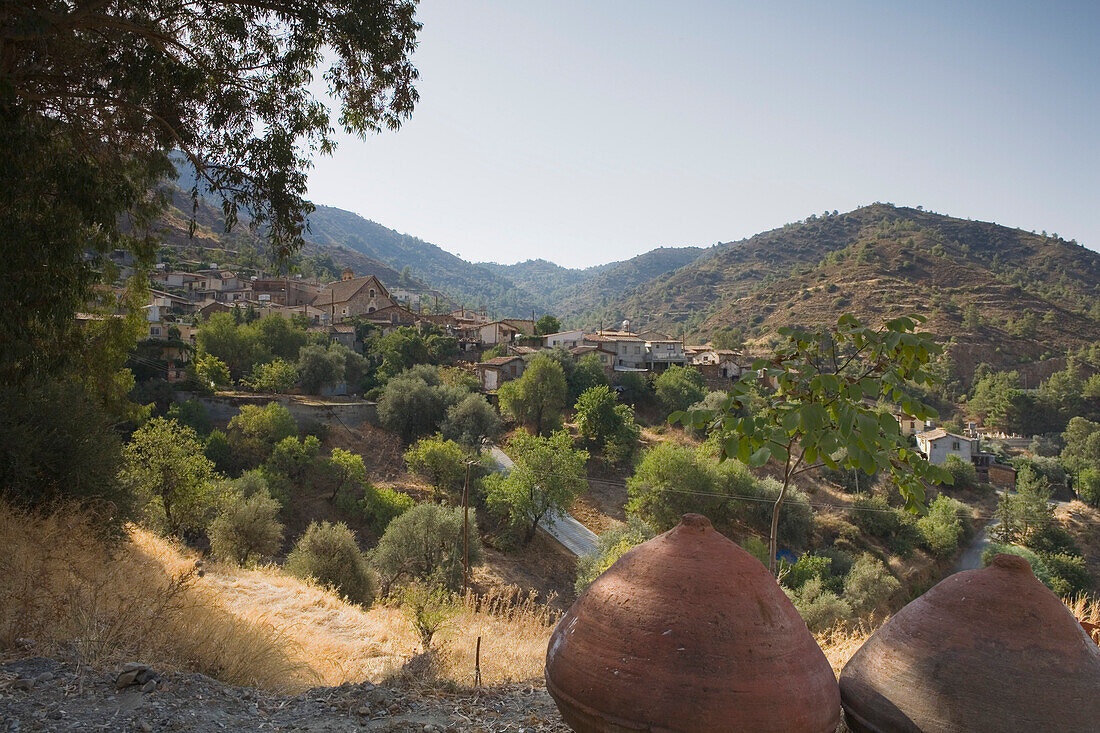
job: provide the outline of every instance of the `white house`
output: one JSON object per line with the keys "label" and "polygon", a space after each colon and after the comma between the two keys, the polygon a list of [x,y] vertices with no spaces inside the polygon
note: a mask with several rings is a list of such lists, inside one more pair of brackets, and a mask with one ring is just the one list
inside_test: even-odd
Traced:
{"label": "white house", "polygon": [[670,365],[676,365],[683,366],[687,364],[683,341],[669,338],[658,339],[653,337],[646,339],[647,363],[653,371],[660,371]]}
{"label": "white house", "polygon": [[584,330],[577,329],[544,335],[544,345],[548,348],[553,348],[560,346],[569,349],[575,348],[583,344],[584,338]]}
{"label": "white house", "polygon": [[615,355],[613,367],[614,371],[647,371],[647,363],[648,353],[645,340],[628,331],[598,331],[597,333],[584,335],[584,344],[598,347]]}
{"label": "white house", "polygon": [[495,391],[505,382],[520,377],[524,370],[526,363],[523,358],[516,356],[503,356],[494,358],[476,365],[476,369],[482,389],[489,391]]}
{"label": "white house", "polygon": [[923,453],[927,460],[934,465],[940,465],[944,464],[948,456],[953,455],[966,463],[972,463],[974,456],[978,453],[979,441],[947,432],[941,428],[918,433],[916,439],[919,450]]}

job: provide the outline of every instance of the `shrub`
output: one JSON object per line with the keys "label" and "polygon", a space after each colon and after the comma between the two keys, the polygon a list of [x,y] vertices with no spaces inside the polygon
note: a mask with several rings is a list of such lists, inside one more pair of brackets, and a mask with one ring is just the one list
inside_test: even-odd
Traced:
{"label": "shrub", "polygon": [[959,518],[957,508],[947,496],[941,494],[932,503],[926,516],[920,518],[917,523],[920,532],[928,546],[935,555],[941,558],[949,557],[958,549],[959,539],[963,531],[962,523]]}
{"label": "shrub", "polygon": [[750,554],[757,559],[767,568],[769,552],[768,544],[757,536],[751,536],[742,541],[740,546]]}
{"label": "shrub", "polygon": [[953,455],[949,455],[946,459],[943,467],[951,474],[953,481],[950,487],[956,490],[968,490],[977,487],[978,481],[976,469],[971,462],[961,460],[958,456]]}
{"label": "shrub", "polygon": [[276,518],[281,506],[265,490],[255,492],[248,496],[241,496],[226,506],[211,524],[209,530],[212,554],[217,558],[243,566],[277,554],[282,543],[284,527]]}
{"label": "shrub", "polygon": [[167,411],[165,416],[191,428],[200,436],[205,436],[211,434],[212,424],[208,410],[201,402],[195,399],[189,399],[181,403],[173,403]]}
{"label": "shrub", "polygon": [[785,590],[812,633],[822,631],[834,626],[839,622],[851,616],[852,610],[847,602],[831,591],[825,589],[821,579],[815,576],[811,578],[797,591]]}
{"label": "shrub", "polygon": [[361,511],[375,532],[381,536],[392,521],[416,505],[414,499],[408,495],[388,487],[377,487],[368,483],[364,488],[364,495],[360,502]]}
{"label": "shrub", "polygon": [[884,498],[877,496],[858,497],[853,501],[848,513],[851,521],[865,533],[881,539],[888,539],[897,534],[901,527],[902,522],[898,514],[888,503]]}
{"label": "shrub", "polygon": [[235,473],[238,465],[237,461],[226,434],[220,430],[214,429],[207,437],[203,451],[205,456],[211,461],[219,472],[226,474]]}
{"label": "shrub", "polygon": [[844,598],[856,614],[865,615],[874,613],[881,609],[900,588],[900,583],[880,560],[866,553],[853,564],[844,581]]}
{"label": "shrub", "polygon": [[843,488],[846,493],[869,493],[877,478],[877,473],[869,475],[860,469],[834,469],[824,466],[819,469],[820,475],[826,480]]}
{"label": "shrub", "polygon": [[442,384],[435,368],[425,365],[410,369],[390,379],[384,389],[378,404],[379,420],[385,429],[398,435],[404,442],[408,443],[437,431],[450,407],[463,399],[468,392],[461,387],[452,387]]}
{"label": "shrub", "polygon": [[577,578],[575,584],[575,591],[579,595],[600,575],[608,569],[624,554],[631,549],[654,536],[653,529],[637,518],[633,518],[627,523],[621,524],[599,535],[596,550],[592,553],[581,556],[577,562]]}
{"label": "shrub", "polygon": [[297,435],[297,424],[287,408],[276,402],[271,402],[264,406],[242,405],[239,413],[230,420],[227,430],[228,441],[237,462],[245,466],[254,467],[265,461],[277,443],[285,438]]}
{"label": "shrub", "polygon": [[447,626],[448,622],[462,610],[453,595],[445,589],[435,586],[429,586],[419,583],[411,583],[402,594],[402,606],[419,637],[423,652],[428,653],[431,649],[431,643],[436,634]]}
{"label": "shrub", "polygon": [[1100,469],[1096,468],[1089,468],[1080,473],[1077,485],[1077,492],[1080,500],[1092,506],[1100,506]]}
{"label": "shrub", "polygon": [[542,435],[557,429],[562,424],[562,411],[567,407],[568,391],[563,366],[550,355],[539,354],[527,364],[523,374],[517,379],[504,383],[498,391],[501,410],[509,414],[518,422],[530,428],[535,434]]}
{"label": "shrub", "polygon": [[435,437],[421,439],[407,449],[403,457],[409,470],[423,477],[430,483],[437,494],[447,498],[454,505],[461,504],[464,482],[466,474],[466,455],[461,446],[451,440]]}
{"label": "shrub", "polygon": [[358,547],[354,532],[343,523],[332,524],[327,522],[313,522],[299,539],[287,559],[285,569],[295,576],[312,579],[316,582],[330,588],[349,601],[367,607],[373,602],[377,589],[377,581],[365,557]]}
{"label": "shrub", "polygon": [[331,387],[345,380],[345,352],[347,348],[333,342],[328,347],[318,344],[305,345],[301,348],[296,371],[300,372],[302,388],[307,394],[318,394],[326,387]]}
{"label": "shrub", "polygon": [[255,366],[248,384],[253,390],[272,393],[285,393],[290,391],[294,386],[298,378],[298,370],[294,365],[282,359],[276,359],[270,362]]}
{"label": "shrub", "polygon": [[[463,585],[463,509],[449,508],[424,502],[415,506],[390,522],[370,558],[381,575],[383,594],[388,595],[393,586],[403,580],[418,580],[454,591]],[[480,544],[476,530],[469,532],[469,559],[472,567],[480,559]]]}
{"label": "shrub", "polygon": [[692,405],[702,400],[706,396],[705,382],[701,373],[693,367],[683,367],[672,364],[654,380],[654,388],[658,400],[664,408],[670,411],[685,410]]}
{"label": "shrub", "polygon": [[589,446],[600,450],[608,460],[617,463],[625,462],[631,458],[636,450],[640,434],[640,428],[635,424],[633,411],[628,405],[618,404],[615,394],[604,384],[589,389],[580,395],[575,404],[575,420],[582,440]]}
{"label": "shrub", "polygon": [[1052,576],[1045,564],[1038,554],[1024,547],[1016,545],[1007,545],[999,543],[991,542],[982,553],[981,560],[983,566],[988,566],[996,554],[1012,554],[1022,557],[1028,561],[1036,578],[1049,588],[1053,588]]}
{"label": "shrub", "polygon": [[793,590],[798,590],[811,578],[820,578],[825,585],[832,576],[831,569],[832,560],[828,557],[820,556],[810,553],[806,553],[799,557],[793,565],[782,560],[780,564],[781,581],[784,586]]}
{"label": "shrub", "polygon": [[1064,597],[1084,593],[1091,591],[1093,585],[1091,577],[1081,556],[1067,553],[1060,553],[1048,554],[1044,553],[1040,555],[1044,566],[1049,570],[1051,577],[1051,588],[1057,594]]}
{"label": "shrub", "polygon": [[717,493],[715,468],[710,461],[703,460],[688,448],[670,443],[660,443],[645,452],[628,483],[629,500],[626,508],[628,513],[638,517],[650,524],[659,532],[667,531],[677,524],[684,513],[694,512],[707,516],[720,531],[727,528],[732,515],[729,506]]}
{"label": "shrub", "polygon": [[483,440],[496,440],[501,432],[501,420],[491,405],[480,394],[469,394],[460,401],[448,408],[445,418],[441,426],[441,432],[443,436],[473,450],[480,450]]}

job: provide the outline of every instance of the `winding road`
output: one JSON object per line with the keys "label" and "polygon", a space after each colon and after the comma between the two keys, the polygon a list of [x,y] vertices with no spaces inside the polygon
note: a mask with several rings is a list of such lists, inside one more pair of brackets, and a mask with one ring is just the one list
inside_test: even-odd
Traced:
{"label": "winding road", "polygon": [[[578,556],[594,552],[597,545],[597,535],[590,530],[569,514],[555,513],[544,517],[539,524],[540,529],[546,532],[570,552]],[[501,473],[507,473],[516,465],[499,447],[494,445],[487,450],[497,465],[497,471]]]}

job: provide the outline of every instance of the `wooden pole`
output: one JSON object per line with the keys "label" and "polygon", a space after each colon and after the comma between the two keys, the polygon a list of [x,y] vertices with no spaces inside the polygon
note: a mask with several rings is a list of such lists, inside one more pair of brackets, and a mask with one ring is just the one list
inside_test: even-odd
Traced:
{"label": "wooden pole", "polygon": [[480,656],[481,636],[477,636],[477,640],[475,658],[475,686],[479,688],[481,683],[480,666]]}
{"label": "wooden pole", "polygon": [[468,552],[469,508],[468,498],[469,480],[471,461],[467,461],[463,493],[464,526],[463,529],[463,542],[464,582],[463,589],[464,595],[468,592],[469,578],[469,556]]}

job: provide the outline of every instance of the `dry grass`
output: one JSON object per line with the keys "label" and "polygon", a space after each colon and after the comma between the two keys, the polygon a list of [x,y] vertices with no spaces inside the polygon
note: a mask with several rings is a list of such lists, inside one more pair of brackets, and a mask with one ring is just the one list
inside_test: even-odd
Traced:
{"label": "dry grass", "polygon": [[480,669],[482,684],[492,684],[539,679],[543,676],[546,651],[550,635],[559,617],[552,607],[536,599],[535,593],[525,595],[516,587],[478,596],[469,592],[464,599],[459,612],[451,621],[443,633],[439,663],[440,675],[461,685],[470,685],[474,682],[477,640],[481,639]]}
{"label": "dry grass", "polygon": [[[196,557],[173,542],[138,528],[130,528],[130,541],[113,548],[97,539],[87,516],[71,511],[44,517],[30,515],[0,504],[0,649],[7,655],[29,653],[19,639],[34,639],[33,653],[73,656],[82,663],[104,668],[128,660],[152,662],[160,668],[198,671],[230,683],[293,693],[311,686],[384,679],[421,652],[419,636],[400,607],[379,604],[368,610],[344,601],[325,589],[288,575],[275,566],[251,569],[207,563],[202,576],[196,571]],[[473,682],[476,639],[481,636],[482,681],[486,684],[541,678],[546,644],[556,616],[547,606],[514,590],[465,599],[440,637],[436,674],[463,686]]]}
{"label": "dry grass", "polygon": [[875,630],[864,626],[852,628],[841,625],[829,630],[815,635],[815,639],[824,652],[838,680],[844,666],[853,655],[866,641]]}
{"label": "dry grass", "polygon": [[289,654],[286,642],[271,625],[238,618],[198,586],[202,583],[193,563],[165,546],[135,542],[112,548],[97,539],[89,515],[64,510],[47,517],[32,516],[0,504],[0,646],[5,650],[21,649],[20,638],[33,640],[33,653],[70,655],[81,663],[102,667],[130,659],[152,661],[162,668],[192,669],[229,682],[278,689],[301,687],[313,676]]}

